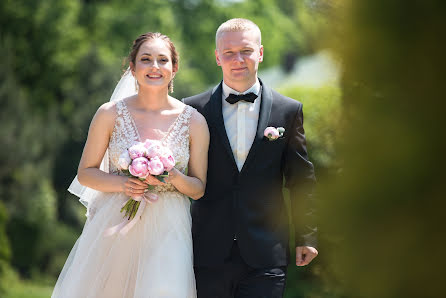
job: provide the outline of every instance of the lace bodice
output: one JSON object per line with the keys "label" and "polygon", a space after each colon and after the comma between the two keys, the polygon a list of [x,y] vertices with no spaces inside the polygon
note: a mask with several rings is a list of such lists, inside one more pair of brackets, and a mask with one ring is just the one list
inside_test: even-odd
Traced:
{"label": "lace bodice", "polygon": [[[134,121],[124,101],[122,100],[116,102],[117,117],[108,148],[109,154],[109,169],[110,173],[115,173],[120,174],[118,164],[119,157],[124,151],[137,142],[141,142],[140,136]],[[189,124],[194,108],[187,105],[173,123],[164,137],[160,140],[162,144],[170,148],[173,153],[176,163],[176,168],[183,173],[185,173],[189,159]],[[164,186],[156,186],[154,191],[158,192],[171,191],[176,191],[175,187],[168,183]]]}

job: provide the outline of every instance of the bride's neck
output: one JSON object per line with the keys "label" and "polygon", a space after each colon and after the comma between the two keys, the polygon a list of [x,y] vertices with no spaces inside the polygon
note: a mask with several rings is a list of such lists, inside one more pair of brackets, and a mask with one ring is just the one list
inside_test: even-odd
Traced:
{"label": "bride's neck", "polygon": [[149,89],[151,90],[143,89],[139,89],[137,96],[137,100],[139,104],[143,108],[147,110],[154,111],[164,109],[169,106],[169,98],[167,90],[163,89]]}

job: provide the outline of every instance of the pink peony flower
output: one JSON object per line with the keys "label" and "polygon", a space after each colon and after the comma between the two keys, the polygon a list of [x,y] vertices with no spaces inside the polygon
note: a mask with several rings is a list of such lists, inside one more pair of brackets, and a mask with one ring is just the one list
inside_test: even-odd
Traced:
{"label": "pink peony flower", "polygon": [[159,175],[163,173],[164,171],[164,166],[159,157],[158,156],[154,156],[156,157],[151,158],[148,164],[148,170],[151,175]]}
{"label": "pink peony flower", "polygon": [[147,158],[143,157],[139,157],[135,159],[134,159],[128,169],[129,169],[129,172],[134,176],[142,178],[148,177],[147,176],[149,172],[148,166],[149,162]]}
{"label": "pink peony flower", "polygon": [[129,166],[132,161],[128,152],[128,150],[125,150],[120,156],[118,161],[118,165],[124,170],[127,170]]}
{"label": "pink peony flower", "polygon": [[160,159],[166,171],[170,171],[175,165],[175,160],[172,154],[162,154],[160,157]]}
{"label": "pink peony flower", "polygon": [[144,145],[143,143],[136,143],[135,145],[131,146],[128,150],[130,158],[134,159],[148,155],[147,154],[147,149]]}
{"label": "pink peony flower", "polygon": [[160,142],[156,141],[151,141],[150,145],[147,149],[147,157],[150,158],[156,157],[161,155],[163,151],[163,147]]}
{"label": "pink peony flower", "polygon": [[278,138],[279,138],[280,134],[278,130],[276,128],[272,127],[267,127],[264,131],[264,136],[267,137],[270,141],[275,140]]}

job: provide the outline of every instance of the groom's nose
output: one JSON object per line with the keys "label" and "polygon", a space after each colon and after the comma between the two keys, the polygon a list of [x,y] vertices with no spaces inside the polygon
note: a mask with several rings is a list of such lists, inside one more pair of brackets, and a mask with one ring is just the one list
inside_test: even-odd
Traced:
{"label": "groom's nose", "polygon": [[233,57],[234,61],[239,62],[243,62],[243,58],[240,52],[236,52]]}

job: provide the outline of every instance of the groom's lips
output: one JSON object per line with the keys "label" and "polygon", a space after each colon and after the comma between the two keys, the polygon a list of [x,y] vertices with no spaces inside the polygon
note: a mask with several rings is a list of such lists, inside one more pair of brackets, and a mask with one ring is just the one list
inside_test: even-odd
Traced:
{"label": "groom's lips", "polygon": [[243,67],[241,68],[234,68],[231,70],[236,71],[242,71],[247,69],[247,67]]}

